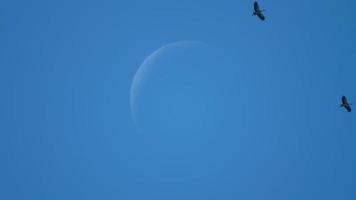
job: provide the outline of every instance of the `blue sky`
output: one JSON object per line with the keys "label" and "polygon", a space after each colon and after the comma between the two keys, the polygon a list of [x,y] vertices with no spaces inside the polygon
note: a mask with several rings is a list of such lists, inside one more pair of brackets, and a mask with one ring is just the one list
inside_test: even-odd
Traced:
{"label": "blue sky", "polygon": [[[81,0],[56,2],[40,0],[34,1],[2,0],[0,6],[0,199],[8,200],[23,199],[116,199],[129,200],[156,199],[306,199],[355,199],[356,161],[354,146],[356,139],[355,115],[339,109],[341,95],[347,95],[351,102],[356,102],[355,80],[356,30],[354,11],[356,3],[350,0],[279,1],[261,0],[261,6],[267,9],[265,23],[252,16],[252,1],[148,1],[85,1]],[[207,60],[193,60],[198,65],[190,71],[191,60],[171,54],[162,58],[164,62],[176,59],[186,65],[170,74],[168,83],[150,79],[168,92],[181,91],[183,95],[176,98],[169,96],[167,105],[178,105],[172,109],[180,120],[191,115],[194,120],[181,126],[169,121],[164,133],[139,132],[131,117],[129,97],[131,84],[137,69],[148,56],[162,46],[181,40],[201,41],[207,43],[210,49],[206,54]],[[150,115],[155,121],[166,117],[154,114],[165,109],[159,103],[159,94]],[[178,84],[170,90],[171,79],[178,81],[191,81],[192,86],[187,90]],[[214,103],[202,100],[201,97],[210,97]],[[194,109],[198,104],[208,110]],[[191,73],[198,76],[180,76]],[[208,122],[215,125],[203,126]]]}

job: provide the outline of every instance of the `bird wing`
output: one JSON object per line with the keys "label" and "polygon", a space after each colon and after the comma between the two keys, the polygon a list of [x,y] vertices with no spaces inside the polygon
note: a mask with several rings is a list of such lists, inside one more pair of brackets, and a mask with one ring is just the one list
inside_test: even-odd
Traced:
{"label": "bird wing", "polygon": [[353,111],[352,110],[350,105],[345,105],[345,109],[349,112]]}
{"label": "bird wing", "polygon": [[258,13],[257,15],[263,22],[265,20],[265,16],[261,13]]}
{"label": "bird wing", "polygon": [[254,8],[255,12],[261,11],[260,10],[259,5],[257,1],[255,1],[254,4]]}
{"label": "bird wing", "polygon": [[342,104],[345,104],[343,105],[348,104],[348,102],[346,96],[342,96]]}

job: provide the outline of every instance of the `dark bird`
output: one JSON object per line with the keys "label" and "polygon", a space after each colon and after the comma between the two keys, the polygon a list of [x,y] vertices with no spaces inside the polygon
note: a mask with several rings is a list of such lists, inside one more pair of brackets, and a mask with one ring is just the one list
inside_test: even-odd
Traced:
{"label": "dark bird", "polygon": [[264,9],[261,10],[257,1],[255,1],[254,4],[254,10],[253,15],[257,15],[263,22],[265,20],[265,16],[263,14],[264,11],[267,11]]}
{"label": "dark bird", "polygon": [[340,108],[345,107],[345,110],[346,108],[347,112],[351,112],[352,108],[351,110],[351,105],[353,104],[348,103],[348,101],[346,97],[344,96],[342,96],[342,105],[341,103]]}

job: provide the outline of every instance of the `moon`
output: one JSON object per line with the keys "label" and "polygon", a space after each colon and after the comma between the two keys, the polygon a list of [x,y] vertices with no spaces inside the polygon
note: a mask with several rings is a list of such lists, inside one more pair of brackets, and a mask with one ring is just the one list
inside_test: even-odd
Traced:
{"label": "moon", "polygon": [[139,67],[133,78],[130,91],[130,105],[132,117],[136,126],[140,131],[159,132],[163,133],[172,132],[180,133],[195,132],[199,132],[213,124],[211,119],[216,117],[216,107],[218,94],[216,92],[214,80],[216,80],[218,62],[207,43],[196,41],[178,41],[160,47],[148,56]]}

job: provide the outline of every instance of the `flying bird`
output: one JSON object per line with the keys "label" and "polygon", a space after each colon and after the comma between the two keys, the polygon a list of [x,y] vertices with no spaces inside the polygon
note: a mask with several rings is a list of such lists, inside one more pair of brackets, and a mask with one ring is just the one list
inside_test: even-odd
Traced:
{"label": "flying bird", "polygon": [[341,103],[340,108],[345,107],[345,110],[346,108],[347,112],[351,112],[352,108],[351,110],[351,105],[353,104],[348,103],[348,101],[346,97],[344,96],[342,96],[342,105]]}
{"label": "flying bird", "polygon": [[253,15],[259,16],[258,17],[263,21],[265,20],[265,16],[263,14],[264,11],[267,11],[264,9],[261,10],[259,5],[257,1],[255,1],[254,4],[254,10]]}

